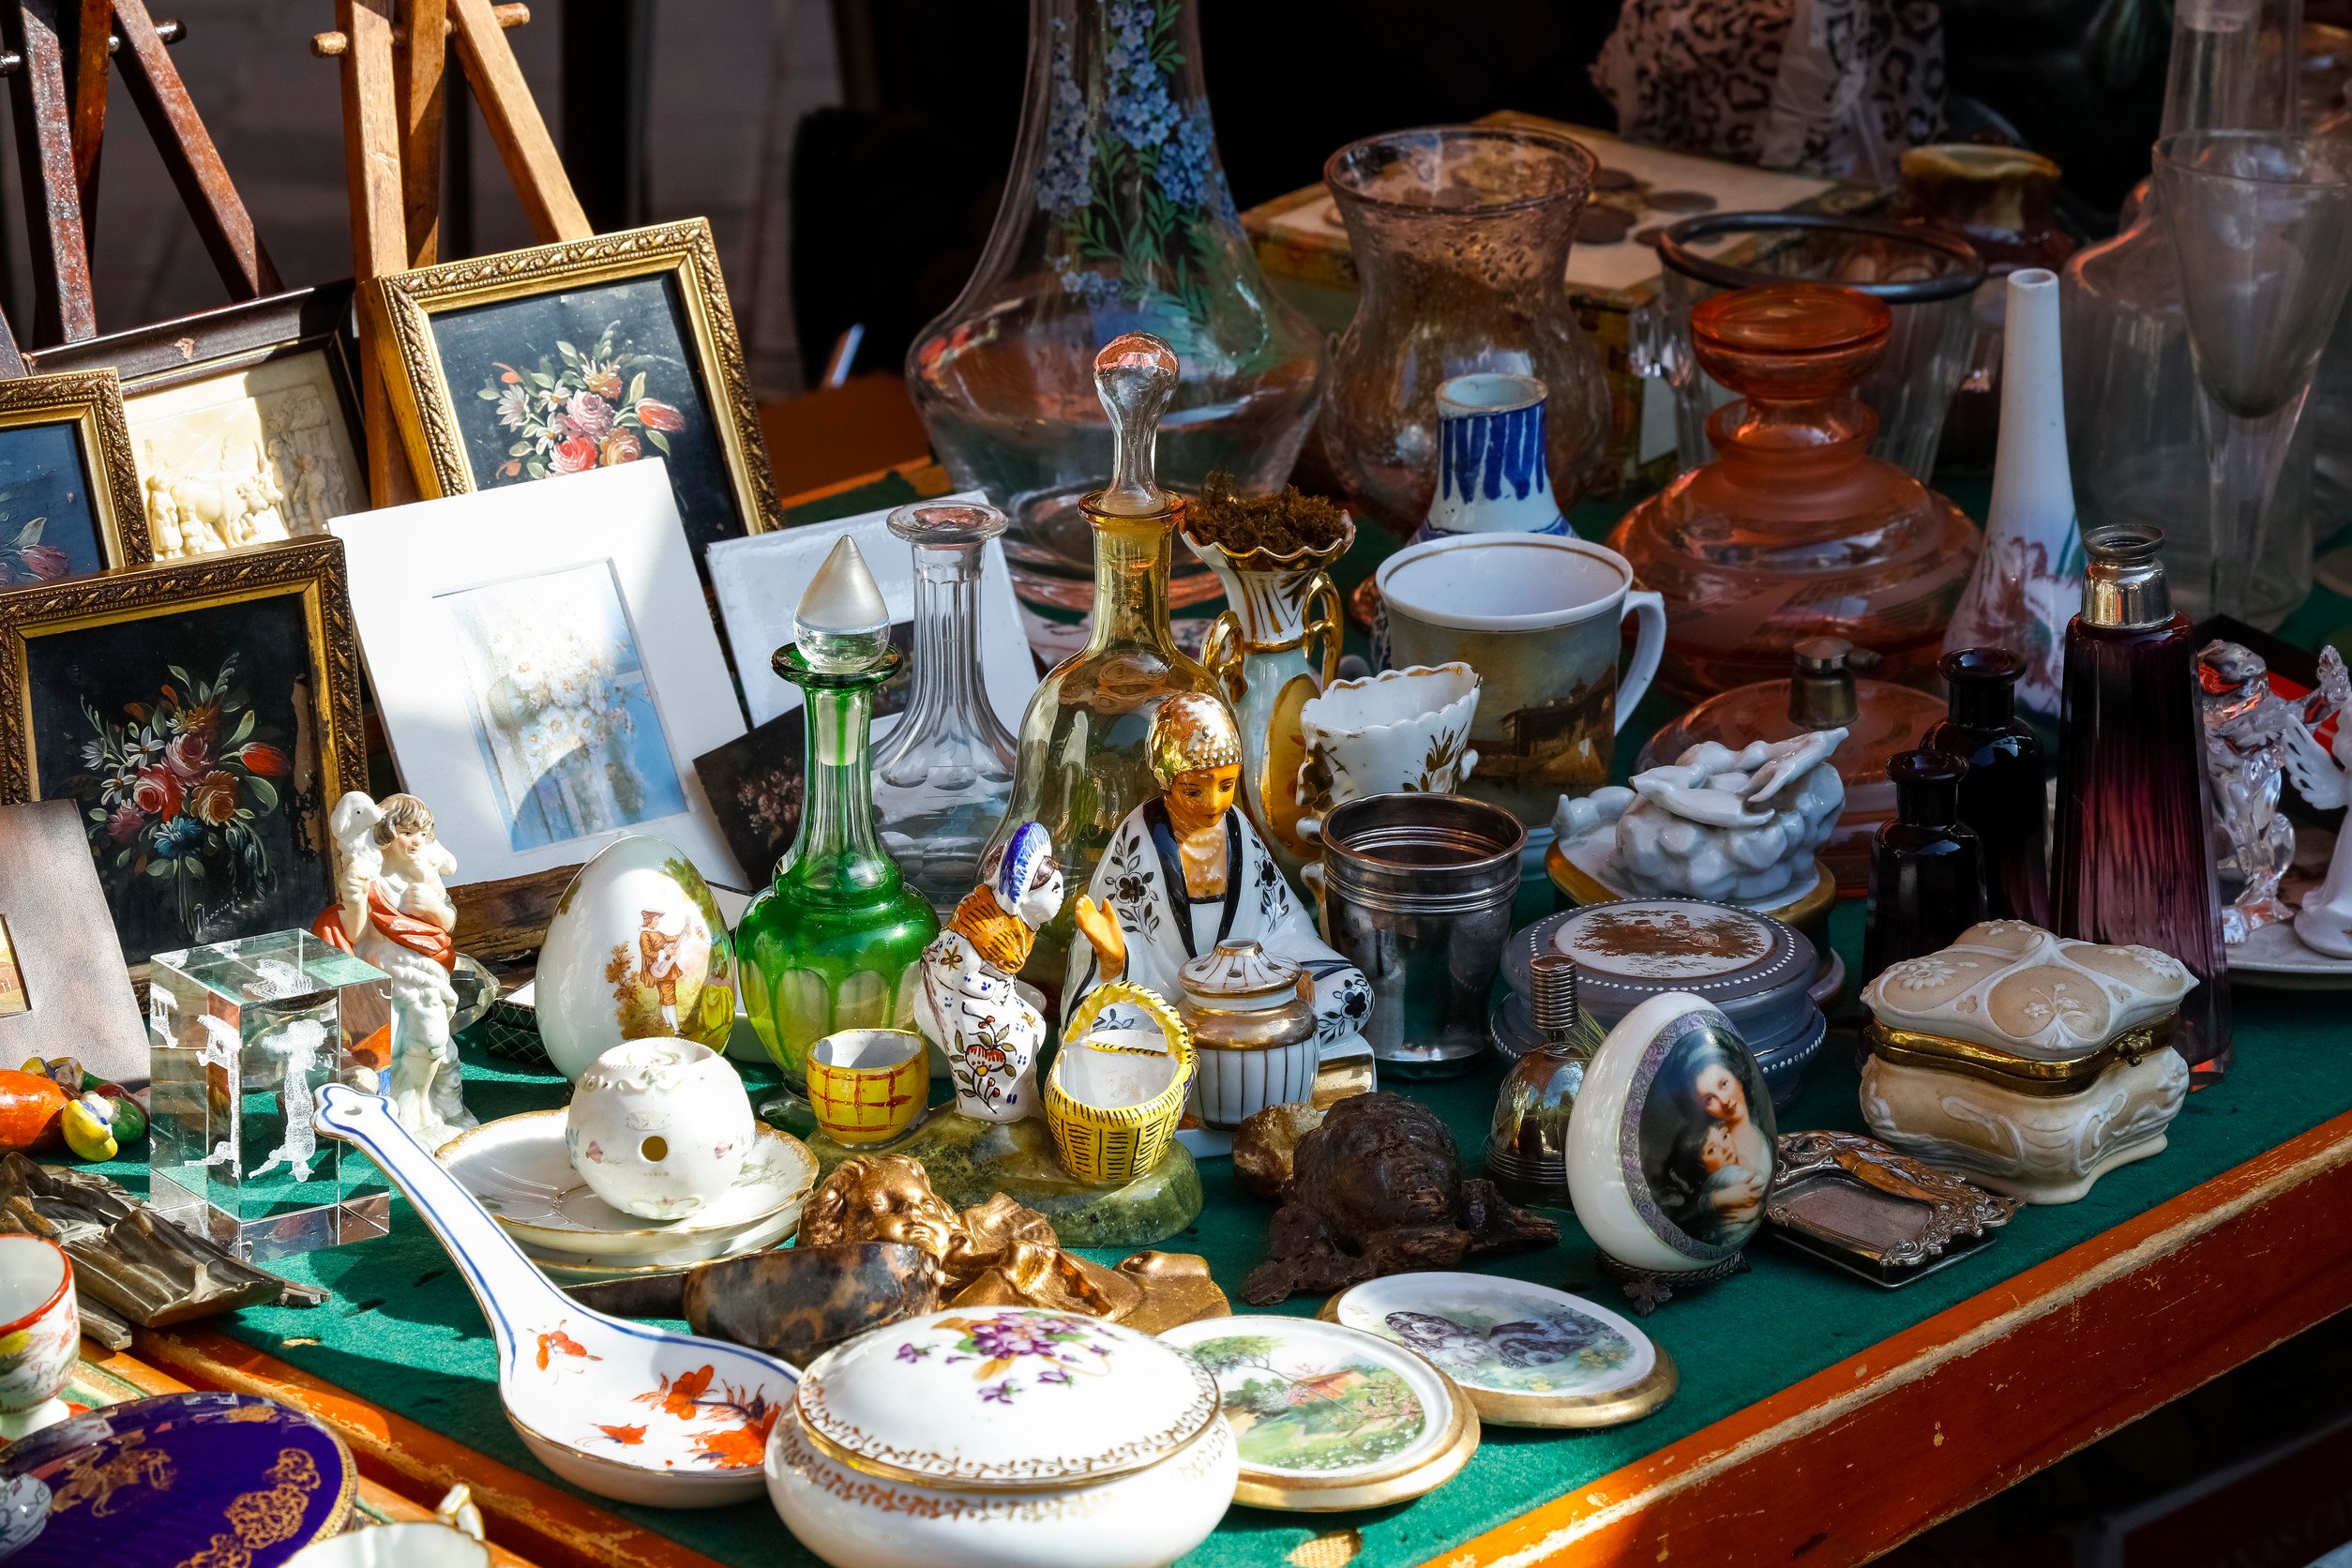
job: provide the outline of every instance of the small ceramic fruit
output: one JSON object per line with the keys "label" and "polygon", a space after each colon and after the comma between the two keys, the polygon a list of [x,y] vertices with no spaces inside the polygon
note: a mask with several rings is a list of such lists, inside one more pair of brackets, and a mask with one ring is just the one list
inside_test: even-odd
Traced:
{"label": "small ceramic fruit", "polygon": [[0,1152],[34,1152],[53,1148],[60,1138],[63,1113],[69,1098],[65,1092],[47,1075],[0,1068]]}
{"label": "small ceramic fruit", "polygon": [[626,1039],[675,1036],[724,1050],[735,1018],[734,959],[726,922],[703,880],[685,853],[660,839],[635,836],[614,841],[580,869],[564,894],[542,947],[534,990],[542,1040],[556,1068],[574,1080],[606,1050]]}
{"label": "small ceramic fruit", "polygon": [[81,1334],[72,1267],[64,1251],[45,1239],[17,1234],[0,1234],[0,1442],[12,1441],[67,1418],[69,1410],[58,1396],[71,1372]]}
{"label": "small ceramic fruit", "polygon": [[864,1334],[810,1363],[766,1450],[766,1484],[776,1511],[802,1544],[839,1568],[1162,1568],[1205,1540],[1233,1499],[1239,1464],[1214,1378],[1195,1360],[1162,1341],[1104,1320],[1032,1308],[1010,1307],[935,1313]]}
{"label": "small ceramic fruit", "polygon": [[710,1048],[678,1038],[627,1041],[606,1051],[580,1078],[565,1124],[566,1146],[576,1170],[607,1203],[634,1214],[656,1219],[678,1219],[700,1213],[732,1186],[756,1133],[748,1096],[733,1068]]}
{"label": "small ceramic fruit", "polygon": [[68,1147],[77,1157],[94,1162],[113,1159],[120,1149],[114,1130],[114,1109],[100,1096],[92,1092],[68,1103],[60,1121]]}

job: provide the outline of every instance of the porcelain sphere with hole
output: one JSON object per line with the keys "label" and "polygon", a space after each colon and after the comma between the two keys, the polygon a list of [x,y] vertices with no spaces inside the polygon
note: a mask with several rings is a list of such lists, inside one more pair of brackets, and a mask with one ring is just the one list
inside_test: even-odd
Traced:
{"label": "porcelain sphere with hole", "polygon": [[615,1208],[648,1219],[675,1219],[697,1214],[730,1190],[754,1140],[755,1123],[748,1096],[735,1070],[716,1051],[690,1040],[656,1037],[626,1041],[603,1052],[580,1076],[565,1121],[565,1143],[573,1167],[597,1196]]}

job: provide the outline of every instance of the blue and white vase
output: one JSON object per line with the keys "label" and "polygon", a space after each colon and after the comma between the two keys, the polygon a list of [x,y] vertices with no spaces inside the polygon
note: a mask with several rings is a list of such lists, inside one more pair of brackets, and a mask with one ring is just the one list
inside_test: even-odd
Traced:
{"label": "blue and white vase", "polygon": [[1416,541],[1470,533],[1569,534],[1570,528],[1555,499],[1546,465],[1546,385],[1535,376],[1505,372],[1479,372],[1452,377],[1438,387],[1440,481],[1427,516],[1415,536]]}

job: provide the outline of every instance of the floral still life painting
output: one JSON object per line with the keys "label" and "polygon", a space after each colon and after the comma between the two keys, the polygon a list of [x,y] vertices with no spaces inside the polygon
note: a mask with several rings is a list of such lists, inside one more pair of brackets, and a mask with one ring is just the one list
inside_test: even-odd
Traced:
{"label": "floral still life painting", "polygon": [[685,532],[698,557],[711,541],[746,535],[752,522],[743,512],[674,278],[664,275],[628,279],[449,310],[433,316],[432,330],[475,484],[485,490],[658,458],[664,460]]}
{"label": "floral still life painting", "polygon": [[1210,1339],[1186,1347],[1219,1380],[1225,1414],[1236,1436],[1244,1467],[1314,1472],[1357,1470],[1401,1453],[1421,1440],[1429,1425],[1430,1415],[1410,1384],[1393,1369],[1370,1364],[1326,1365],[1289,1356],[1274,1335],[1239,1334]]}
{"label": "floral still life painting", "polygon": [[96,573],[110,565],[94,506],[79,426],[74,421],[46,421],[0,431],[0,585],[50,581]]}
{"label": "floral still life painting", "polygon": [[476,739],[515,851],[524,851],[683,813],[686,795],[611,565],[604,561],[440,595],[466,683]]}
{"label": "floral still life painting", "polygon": [[280,596],[120,625],[81,628],[34,639],[28,651],[28,683],[40,793],[74,799],[129,963],[143,963],[157,952],[304,924],[328,895],[305,626],[299,600]]}

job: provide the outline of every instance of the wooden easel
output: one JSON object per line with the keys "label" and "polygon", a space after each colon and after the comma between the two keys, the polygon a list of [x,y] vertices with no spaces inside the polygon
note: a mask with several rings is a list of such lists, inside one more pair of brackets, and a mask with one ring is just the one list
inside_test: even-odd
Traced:
{"label": "wooden easel", "polygon": [[[446,45],[454,37],[467,80],[539,243],[586,238],[593,233],[503,30],[529,21],[527,6],[479,0],[336,0],[337,31],[313,38],[313,53],[340,60],[354,272],[362,290],[374,278],[432,264],[438,260]],[[418,493],[392,418],[373,331],[362,311],[361,363],[372,496],[378,507],[414,499]]]}
{"label": "wooden easel", "polygon": [[[97,217],[99,159],[105,128],[110,59],[120,66],[123,79],[233,300],[251,299],[283,287],[166,48],[184,34],[178,22],[155,23],[143,0],[8,0],[0,5],[0,75],[11,78],[9,93],[22,159],[35,309],[32,340],[38,348],[98,336],[90,271],[90,241]],[[0,373],[23,374],[21,358],[12,368],[0,359]]]}

